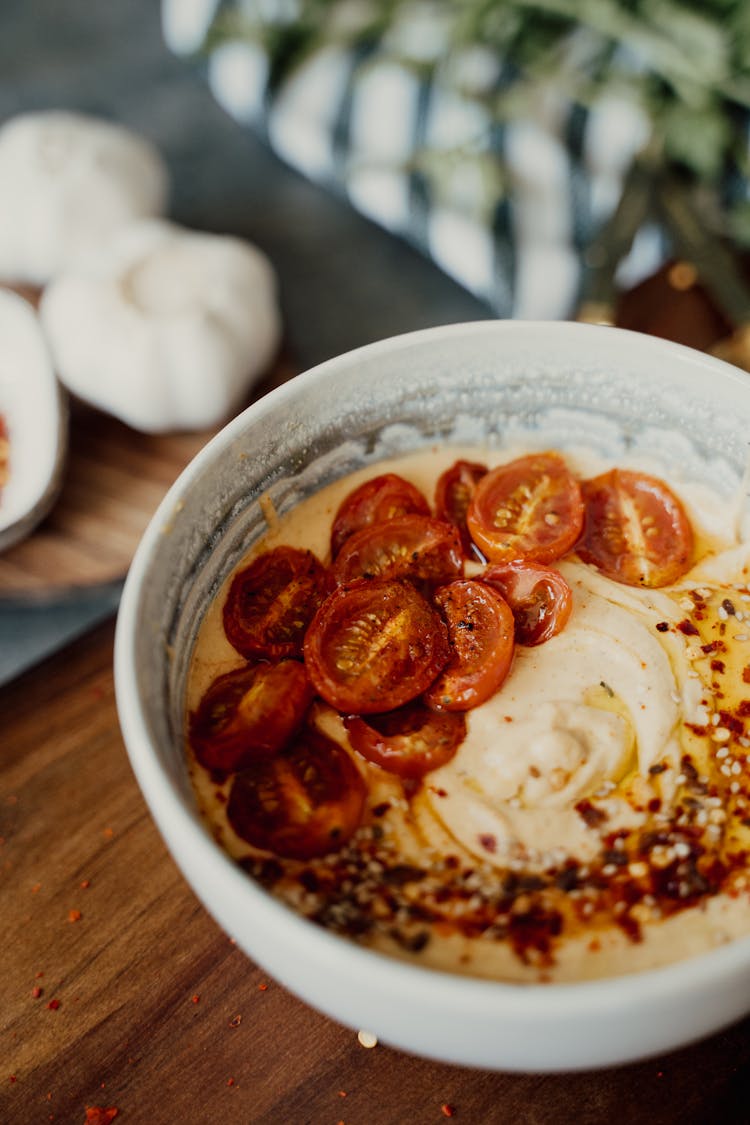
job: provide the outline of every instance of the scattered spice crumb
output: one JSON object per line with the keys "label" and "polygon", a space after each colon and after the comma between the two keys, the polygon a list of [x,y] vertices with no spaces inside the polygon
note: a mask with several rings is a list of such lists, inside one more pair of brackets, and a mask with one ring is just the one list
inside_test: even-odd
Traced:
{"label": "scattered spice crumb", "polygon": [[364,1030],[360,1030],[357,1037],[361,1046],[368,1049],[374,1048],[378,1042],[377,1037],[373,1034]]}
{"label": "scattered spice crumb", "polygon": [[338,1096],[342,1098],[346,1097],[348,1093],[344,1090],[339,1090],[338,1092]]}
{"label": "scattered spice crumb", "polygon": [[191,997],[191,1001],[194,1005],[195,1004],[199,1003],[201,997],[197,994],[195,994]]}
{"label": "scattered spice crumb", "polygon": [[47,1003],[47,1008],[55,1011],[59,1009],[61,1004],[60,999],[54,998]]}
{"label": "scattered spice crumb", "polygon": [[12,1084],[16,1082],[17,1082],[17,1075],[13,1074],[9,1076],[9,1082]]}
{"label": "scattered spice crumb", "polygon": [[43,993],[43,989],[37,985],[32,988],[31,994],[34,999],[38,999]]}
{"label": "scattered spice crumb", "polygon": [[262,992],[266,991],[268,989],[268,985],[266,983],[262,982],[258,984],[258,990]]}
{"label": "scattered spice crumb", "polygon": [[443,1103],[441,1106],[441,1110],[442,1114],[446,1117],[450,1117],[454,1116],[455,1111],[453,1106],[448,1103]]}
{"label": "scattered spice crumb", "polygon": [[241,1024],[242,1020],[241,1014],[236,1014],[229,1022],[229,1026],[233,1027],[237,1027]]}
{"label": "scattered spice crumb", "polygon": [[227,1080],[226,1086],[231,1087],[235,1085],[235,1081],[233,1077],[229,1077]]}
{"label": "scattered spice crumb", "polygon": [[44,976],[44,972],[42,971],[38,971],[35,975],[35,979],[42,979]]}
{"label": "scattered spice crumb", "polygon": [[71,924],[81,920],[82,914],[80,910],[76,909],[70,909],[68,915],[68,920]]}
{"label": "scattered spice crumb", "polygon": [[86,1107],[85,1125],[108,1125],[118,1115],[119,1111],[117,1107],[103,1107],[96,1106],[92,1107]]}
{"label": "scattered spice crumb", "polygon": [[107,839],[111,839],[114,835],[114,831],[111,827],[107,827],[103,830],[102,835]]}
{"label": "scattered spice crumb", "polygon": [[91,884],[89,879],[85,879],[80,882],[80,887],[83,889],[87,889],[89,888]]}
{"label": "scattered spice crumb", "polygon": [[38,893],[41,889],[42,885],[41,883],[35,883],[31,888],[31,892],[34,894]]}

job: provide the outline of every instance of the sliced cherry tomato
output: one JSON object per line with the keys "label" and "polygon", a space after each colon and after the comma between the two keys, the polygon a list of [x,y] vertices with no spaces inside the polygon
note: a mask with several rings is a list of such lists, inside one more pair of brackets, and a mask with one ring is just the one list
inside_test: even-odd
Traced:
{"label": "sliced cherry tomato", "polygon": [[258,556],[250,565],[237,573],[231,584],[223,612],[224,629],[228,640],[243,656],[276,659],[301,655],[305,631],[313,615],[330,589],[330,580],[326,570],[312,552],[287,546],[280,546]]}
{"label": "sliced cherry tomato", "polygon": [[385,523],[374,525],[352,535],[344,544],[332,567],[334,578],[340,585],[362,578],[400,579],[405,578],[415,582],[445,583],[461,575],[463,571],[463,560],[459,534],[451,524],[427,516],[413,515],[393,519]]}
{"label": "sliced cherry tomato", "polygon": [[419,699],[393,711],[369,716],[367,720],[358,715],[348,716],[344,721],[353,748],[369,761],[390,772],[405,778],[416,779],[450,761],[466,735],[466,722],[462,713],[438,713],[430,709]]}
{"label": "sliced cherry tomato", "polygon": [[467,512],[467,524],[471,537],[491,562],[523,557],[547,564],[562,556],[574,545],[582,530],[584,509],[579,486],[559,455],[550,451],[525,456],[491,470],[478,482]]}
{"label": "sliced cherry tomato", "polygon": [[626,585],[652,587],[666,586],[677,581],[691,566],[693,551],[693,532],[688,518],[680,501],[662,481],[642,473],[626,470],[614,469],[582,485],[582,492],[586,507],[584,535],[577,548],[581,559],[596,566],[607,576]]}
{"label": "sliced cherry tomato", "polygon": [[499,593],[491,587],[474,580],[459,580],[438,590],[434,597],[447,620],[452,654],[443,671],[425,694],[425,702],[438,711],[465,711],[480,705],[497,691],[510,669],[514,647],[514,622],[511,610]]}
{"label": "sliced cherry tomato", "polygon": [[440,615],[410,583],[373,580],[340,587],[323,603],[312,622],[305,639],[304,656],[313,685],[327,703],[345,713],[372,713],[392,710],[417,697],[431,684],[449,657],[448,633]]}
{"label": "sliced cherry tomato", "polygon": [[386,473],[371,479],[352,491],[343,501],[334,518],[331,534],[331,552],[334,559],[346,540],[354,533],[374,524],[411,514],[430,515],[429,505],[421,492],[410,482],[393,473]]}
{"label": "sliced cherry tomato", "polygon": [[263,663],[244,666],[218,677],[208,689],[190,720],[190,741],[199,762],[208,769],[226,771],[238,770],[257,758],[272,756],[284,746],[301,724],[315,694],[304,666],[300,661],[288,660],[277,664]]}
{"label": "sliced cherry tomato", "polygon": [[365,783],[349,755],[342,747],[313,727],[307,725],[295,740],[279,755],[253,763],[234,777],[227,806],[228,820],[237,834],[253,846],[286,858],[307,859],[339,849],[355,832],[362,818],[366,794]]}
{"label": "sliced cherry tomato", "polygon": [[517,643],[527,646],[539,645],[561,631],[568,621],[572,608],[572,592],[567,582],[558,571],[528,560],[522,559],[490,566],[480,575],[481,580],[498,590],[510,607],[515,621],[515,638]]}
{"label": "sliced cherry tomato", "polygon": [[436,487],[436,518],[448,521],[458,528],[464,552],[467,557],[475,557],[484,562],[484,557],[470,536],[466,524],[466,514],[478,482],[488,471],[487,466],[479,463],[458,460],[439,477]]}

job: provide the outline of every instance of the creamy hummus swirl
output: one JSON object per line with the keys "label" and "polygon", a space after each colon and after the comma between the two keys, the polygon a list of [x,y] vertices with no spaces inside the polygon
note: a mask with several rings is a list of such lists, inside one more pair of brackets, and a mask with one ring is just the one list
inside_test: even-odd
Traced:
{"label": "creamy hummus swirl", "polygon": [[568,857],[589,861],[601,848],[600,833],[575,806],[597,797],[609,831],[616,827],[633,827],[643,819],[623,786],[635,773],[648,779],[650,768],[666,760],[673,767],[679,759],[677,728],[682,713],[695,709],[701,688],[687,677],[681,642],[672,635],[662,644],[656,623],[676,620],[680,609],[668,596],[614,585],[581,563],[569,562],[559,567],[573,589],[574,609],[566,630],[539,647],[517,649],[512,670],[502,689],[492,700],[467,715],[468,735],[455,759],[431,775],[419,808],[420,828],[430,836],[429,818],[434,816],[464,849],[502,868],[515,858],[525,866],[547,866]]}

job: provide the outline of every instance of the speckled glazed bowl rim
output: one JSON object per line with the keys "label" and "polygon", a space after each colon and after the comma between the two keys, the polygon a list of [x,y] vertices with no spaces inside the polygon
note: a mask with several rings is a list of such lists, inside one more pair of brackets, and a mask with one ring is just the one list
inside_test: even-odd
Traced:
{"label": "speckled glazed bowl rim", "polygon": [[304,1000],[350,1027],[368,1029],[390,1044],[443,1061],[497,1069],[547,1071],[590,1068],[623,1063],[681,1046],[739,1019],[750,1007],[750,937],[667,967],[625,976],[579,983],[528,985],[498,983],[414,966],[362,948],[299,917],[256,884],[221,851],[202,826],[187,794],[174,753],[155,733],[155,719],[165,702],[144,683],[139,664],[148,645],[164,645],[164,630],[155,621],[152,635],[144,635],[144,606],[170,551],[165,530],[172,527],[192,490],[206,482],[217,464],[239,440],[260,432],[305,394],[351,379],[351,394],[357,394],[357,371],[390,362],[408,369],[422,353],[440,354],[444,363],[473,351],[489,362],[504,349],[543,356],[547,366],[568,362],[579,351],[619,370],[652,368],[677,383],[696,412],[708,409],[740,433],[750,417],[750,379],[735,369],[685,348],[615,329],[572,324],[484,321],[431,329],[375,343],[322,364],[277,389],[236,418],[197,455],[166,496],[145,533],[128,575],[119,613],[115,649],[115,675],[119,717],[131,764],[155,821],[186,880],[219,923],[253,959]]}

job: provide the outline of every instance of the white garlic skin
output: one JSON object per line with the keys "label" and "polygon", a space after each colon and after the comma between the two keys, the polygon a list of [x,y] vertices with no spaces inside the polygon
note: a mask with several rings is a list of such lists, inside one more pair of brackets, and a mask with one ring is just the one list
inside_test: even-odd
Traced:
{"label": "white garlic skin", "polygon": [[43,286],[65,269],[71,268],[119,227],[137,218],[162,216],[167,206],[169,183],[166,165],[154,145],[120,125],[66,111],[48,111],[19,115],[0,126],[0,276],[2,280]]}
{"label": "white garlic skin", "polygon": [[282,334],[275,275],[267,258],[257,248],[237,238],[189,231],[170,223],[153,220],[136,223],[122,229],[79,270],[62,275],[46,289],[39,311],[60,380],[76,395],[144,432],[200,430],[222,423],[241,406],[249,390],[274,357]]}

